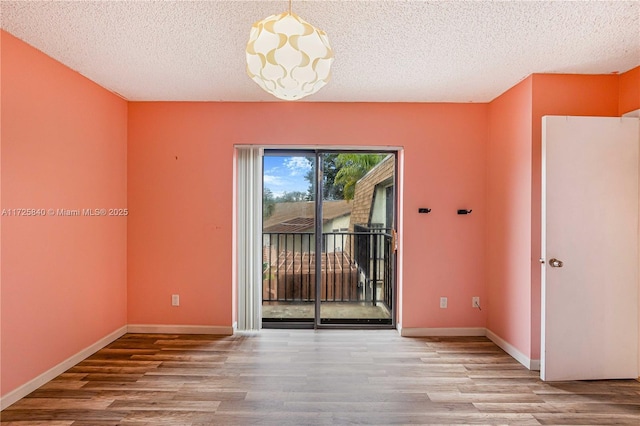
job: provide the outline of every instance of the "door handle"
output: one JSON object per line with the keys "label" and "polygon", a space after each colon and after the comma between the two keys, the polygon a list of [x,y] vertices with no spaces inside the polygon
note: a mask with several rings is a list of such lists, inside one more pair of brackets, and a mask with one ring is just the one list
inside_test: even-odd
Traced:
{"label": "door handle", "polygon": [[563,267],[563,263],[562,261],[555,258],[553,258],[549,260],[549,265],[552,267],[556,267],[561,268]]}

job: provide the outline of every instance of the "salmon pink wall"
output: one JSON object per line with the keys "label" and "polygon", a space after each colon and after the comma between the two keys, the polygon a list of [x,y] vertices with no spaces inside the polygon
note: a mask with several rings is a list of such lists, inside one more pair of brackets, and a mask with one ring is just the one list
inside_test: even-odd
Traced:
{"label": "salmon pink wall", "polygon": [[531,180],[532,78],[529,77],[491,102],[489,106],[489,115],[487,159],[487,264],[488,310],[487,328],[527,356],[531,353],[531,284],[530,270],[531,248]]}
{"label": "salmon pink wall", "polygon": [[540,286],[541,210],[541,144],[542,116],[547,115],[603,116],[616,116],[619,109],[619,75],[581,75],[535,74],[489,103],[488,182],[487,202],[490,216],[487,222],[488,235],[487,263],[488,267],[489,309],[488,328],[534,361],[540,358]]}
{"label": "salmon pink wall", "polygon": [[[126,324],[126,217],[59,217],[51,215],[33,217],[17,216],[5,212],[2,217],[1,251],[1,395],[6,394],[113,332]],[[1,35],[1,179],[1,209],[45,209],[126,208],[126,136],[127,105],[124,101],[2,30]]]}
{"label": "salmon pink wall", "polygon": [[[167,324],[231,326],[231,308],[232,201],[231,197],[233,144],[224,144],[216,135],[220,114],[215,114],[210,104],[188,103],[131,103],[129,107],[128,184],[128,204],[130,211],[128,233],[128,319],[130,324]],[[180,294],[180,307],[171,307],[171,294]]]}
{"label": "salmon pink wall", "polygon": [[538,262],[541,248],[541,165],[542,117],[546,115],[597,116],[617,116],[618,112],[619,86],[619,75],[571,75],[549,74],[533,74],[532,131],[532,219],[531,236],[532,246],[531,269],[532,327],[531,336],[532,358],[540,358],[540,349],[541,269]]}
{"label": "salmon pink wall", "polygon": [[640,65],[624,73],[619,76],[619,104],[618,115],[622,116],[628,112],[640,109]]}
{"label": "salmon pink wall", "polygon": [[[327,146],[404,146],[404,223],[403,316],[400,320],[404,327],[426,327],[485,326],[485,312],[471,308],[471,296],[484,297],[484,231],[485,209],[484,182],[487,106],[468,104],[357,104],[332,103],[131,103],[129,107],[128,202],[130,210],[128,236],[128,316],[131,324],[190,324],[224,326],[232,325],[232,222],[234,144]],[[181,295],[181,307],[170,307],[170,296],[173,292]],[[439,296],[449,296],[449,309],[438,308]],[[456,214],[457,208],[472,208],[473,214],[461,217]],[[419,215],[416,210],[424,205],[434,210],[428,215]]]}

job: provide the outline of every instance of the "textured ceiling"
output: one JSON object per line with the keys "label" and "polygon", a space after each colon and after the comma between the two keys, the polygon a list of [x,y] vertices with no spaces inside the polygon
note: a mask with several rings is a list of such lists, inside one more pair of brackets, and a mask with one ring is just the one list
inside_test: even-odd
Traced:
{"label": "textured ceiling", "polygon": [[[485,102],[491,100],[531,73],[575,73],[602,74],[626,71],[640,64],[640,1],[460,1],[299,1],[293,1],[293,10],[306,20],[327,32],[335,52],[332,81],[318,93],[305,99],[311,101]],[[215,101],[272,101],[277,100],[262,91],[245,73],[245,47],[252,22],[288,9],[288,1],[11,1],[0,0],[0,23],[2,28],[101,85],[130,100]]]}

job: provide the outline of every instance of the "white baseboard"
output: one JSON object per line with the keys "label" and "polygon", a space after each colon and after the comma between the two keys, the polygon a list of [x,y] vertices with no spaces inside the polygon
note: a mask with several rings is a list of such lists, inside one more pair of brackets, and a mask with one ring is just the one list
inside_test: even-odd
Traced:
{"label": "white baseboard", "polygon": [[536,359],[531,359],[529,358],[512,345],[507,342],[496,334],[490,330],[486,330],[486,337],[488,338],[512,357],[523,365],[530,370],[539,371],[540,369],[540,360]]}
{"label": "white baseboard", "polygon": [[530,359],[506,341],[488,329],[480,327],[476,328],[403,328],[398,324],[398,331],[402,337],[427,337],[482,336],[486,336],[498,346],[520,363],[530,370],[540,371],[540,360],[536,359]]}
{"label": "white baseboard", "polygon": [[123,326],[84,349],[31,380],[6,394],[0,398],[0,410],[3,410],[58,376],[96,352],[122,336],[127,332],[127,326]]}
{"label": "white baseboard", "polygon": [[404,337],[438,337],[471,336],[486,336],[486,329],[482,327],[472,328],[406,328],[399,328],[400,335]]}
{"label": "white baseboard", "polygon": [[529,369],[533,371],[540,371],[540,360],[538,359],[530,359],[529,364],[530,362],[530,366]]}
{"label": "white baseboard", "polygon": [[158,325],[136,324],[130,324],[127,328],[127,333],[164,334],[201,334],[224,335],[233,335],[234,330],[232,326],[213,326],[191,325]]}

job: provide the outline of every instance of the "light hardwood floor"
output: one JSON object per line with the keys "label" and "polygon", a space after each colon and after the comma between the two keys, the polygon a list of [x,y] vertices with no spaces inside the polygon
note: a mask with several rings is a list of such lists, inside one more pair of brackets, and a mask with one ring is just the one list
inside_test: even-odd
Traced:
{"label": "light hardwood floor", "polygon": [[259,334],[230,336],[127,334],[0,413],[3,425],[228,425],[457,424],[640,424],[640,382],[632,380],[548,383],[541,382],[537,372],[528,371],[486,338],[402,338],[393,330],[360,331],[342,330],[265,330]]}

